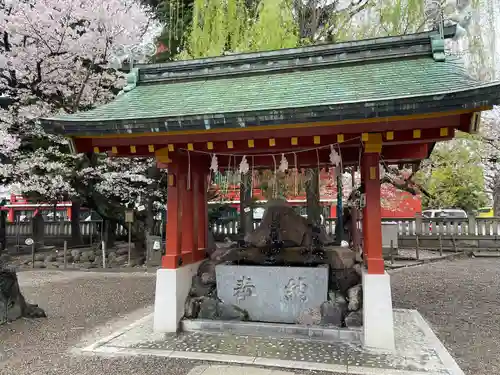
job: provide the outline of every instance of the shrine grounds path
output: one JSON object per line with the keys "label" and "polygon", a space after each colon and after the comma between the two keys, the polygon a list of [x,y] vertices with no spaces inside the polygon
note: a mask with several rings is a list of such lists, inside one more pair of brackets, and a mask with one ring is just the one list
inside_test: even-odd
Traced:
{"label": "shrine grounds path", "polygon": [[[153,357],[106,358],[92,356],[74,356],[67,351],[85,339],[91,343],[98,339],[87,335],[102,326],[97,334],[101,337],[114,331],[118,320],[138,310],[137,318],[141,317],[141,309],[152,305],[155,285],[154,273],[114,273],[40,270],[20,272],[19,276],[22,292],[29,301],[37,303],[47,310],[49,318],[41,320],[20,320],[8,325],[0,326],[0,375],[7,375],[159,375],[184,375],[201,362]],[[394,271],[392,279],[395,307],[417,308],[431,324],[466,374],[484,375],[500,374],[500,357],[497,353],[500,346],[500,259],[464,259],[453,261],[446,261]],[[328,373],[292,370],[298,374],[333,375]]]}

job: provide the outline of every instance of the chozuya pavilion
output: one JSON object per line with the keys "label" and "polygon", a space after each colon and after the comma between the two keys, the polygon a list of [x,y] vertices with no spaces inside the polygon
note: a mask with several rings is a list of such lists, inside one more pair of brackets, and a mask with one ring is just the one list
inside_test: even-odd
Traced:
{"label": "chozuya pavilion", "polygon": [[382,251],[380,187],[379,163],[414,163],[428,157],[435,143],[453,138],[455,131],[477,132],[481,112],[500,102],[500,84],[481,84],[470,77],[457,59],[445,55],[444,39],[453,37],[456,29],[452,26],[444,29],[444,34],[434,32],[257,53],[241,54],[196,60],[139,66],[130,73],[124,92],[112,102],[89,111],[41,120],[47,132],[61,133],[71,139],[75,152],[107,152],[116,156],[151,156],[169,167],[167,242],[161,268],[157,272],[154,326],[156,331],[173,332],[178,329],[193,276],[206,256],[207,238],[207,186],[213,154],[218,155],[218,166],[225,166],[240,162],[243,156],[256,168],[273,168],[276,158],[284,154],[297,154],[296,162],[300,168],[330,165],[331,145],[342,155],[343,165],[359,165],[364,186],[363,231],[364,266],[362,272],[364,345],[388,350],[395,347],[390,278],[384,267]]}

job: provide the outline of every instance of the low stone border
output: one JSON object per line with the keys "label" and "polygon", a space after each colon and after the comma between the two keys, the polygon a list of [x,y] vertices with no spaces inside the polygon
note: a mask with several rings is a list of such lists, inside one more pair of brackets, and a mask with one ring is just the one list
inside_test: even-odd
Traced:
{"label": "low stone border", "polygon": [[337,341],[338,340],[361,343],[362,337],[362,328],[333,328],[317,326],[308,327],[295,324],[281,324],[256,322],[218,321],[196,319],[198,320],[184,320],[181,322],[182,330],[188,332],[194,332],[198,331],[205,332],[229,332],[242,335],[268,335],[297,338],[311,338]]}
{"label": "low stone border", "polygon": [[457,253],[449,254],[438,257],[418,260],[414,259],[409,259],[405,260],[399,259],[396,261],[414,262],[400,265],[396,264],[391,264],[388,262],[386,262],[385,267],[390,270],[394,270],[422,265],[441,261],[445,260],[449,260],[462,259],[470,257],[470,254],[467,252],[459,252]]}

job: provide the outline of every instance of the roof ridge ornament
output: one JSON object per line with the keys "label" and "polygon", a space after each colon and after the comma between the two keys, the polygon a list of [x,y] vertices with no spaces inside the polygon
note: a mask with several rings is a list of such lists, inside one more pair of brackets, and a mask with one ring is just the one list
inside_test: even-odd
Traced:
{"label": "roof ridge ornament", "polygon": [[439,62],[443,62],[446,60],[445,47],[445,39],[440,36],[442,35],[438,34],[436,34],[430,37],[431,41],[431,45],[433,58],[434,60]]}
{"label": "roof ridge ornament", "polygon": [[126,84],[124,88],[117,94],[119,95],[123,95],[121,94],[126,93],[132,90],[137,86],[139,69],[137,68],[133,68],[126,76]]}

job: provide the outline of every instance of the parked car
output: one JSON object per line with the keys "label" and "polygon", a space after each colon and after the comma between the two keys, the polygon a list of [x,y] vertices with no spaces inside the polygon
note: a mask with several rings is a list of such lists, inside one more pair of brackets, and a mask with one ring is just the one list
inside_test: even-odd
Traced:
{"label": "parked car", "polygon": [[484,207],[478,209],[476,214],[478,218],[483,218],[494,217],[494,212],[493,207]]}
{"label": "parked car", "polygon": [[[424,210],[421,215],[425,218],[434,219],[438,219],[435,221],[439,221],[441,219],[446,219],[446,222],[454,226],[455,222],[448,219],[457,219],[458,222],[461,222],[469,217],[464,210],[460,209],[431,209],[429,210]],[[433,224],[432,220],[429,224],[429,232],[432,233],[433,228]],[[458,229],[458,233],[453,234],[461,234],[462,232],[461,226]]]}
{"label": "parked car", "polygon": [[464,210],[460,209],[432,209],[428,210],[424,210],[422,213],[423,217],[430,218],[448,218],[467,219],[467,214]]}

